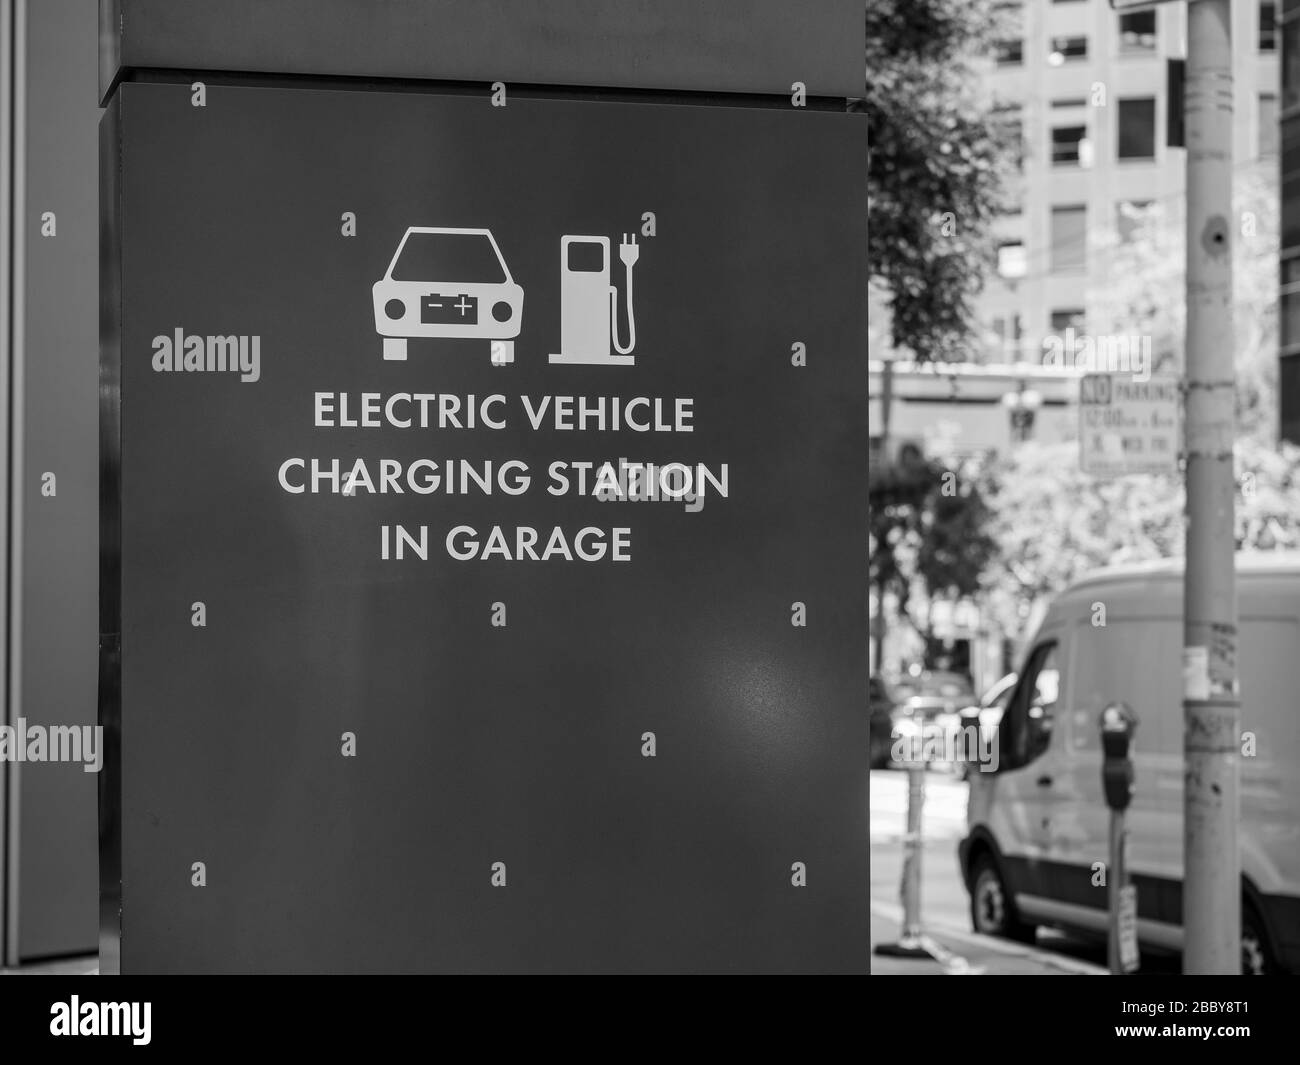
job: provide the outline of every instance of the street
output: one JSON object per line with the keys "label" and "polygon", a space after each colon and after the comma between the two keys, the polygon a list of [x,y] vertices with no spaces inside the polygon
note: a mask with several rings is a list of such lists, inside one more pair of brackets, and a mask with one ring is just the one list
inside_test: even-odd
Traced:
{"label": "street", "polygon": [[[892,975],[944,973],[970,975],[1043,974],[1106,974],[1106,945],[1041,928],[1034,947],[972,933],[968,898],[958,867],[957,845],[965,830],[967,785],[944,772],[927,773],[922,829],[924,842],[922,865],[921,913],[923,931],[954,956],[944,961],[872,957],[871,972]],[[907,798],[907,774],[896,769],[871,771],[870,796],[872,947],[897,940],[901,916],[900,891]],[[1178,974],[1178,958],[1143,954],[1141,974]]]}

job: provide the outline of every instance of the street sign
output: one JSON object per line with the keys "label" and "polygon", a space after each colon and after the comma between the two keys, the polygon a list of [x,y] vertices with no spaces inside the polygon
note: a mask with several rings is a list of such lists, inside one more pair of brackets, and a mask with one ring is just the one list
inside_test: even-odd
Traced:
{"label": "street sign", "polygon": [[865,136],[860,116],[784,109],[533,98],[511,90],[507,107],[470,94],[209,84],[201,108],[187,75],[183,84],[124,82],[106,112],[105,459],[113,558],[104,582],[109,637],[120,631],[120,690],[106,659],[105,736],[120,737],[120,772],[105,776],[105,879],[120,889],[121,972],[373,972],[860,971],[869,952],[862,752],[866,750],[865,503],[865,357]]}
{"label": "street sign", "polygon": [[1181,444],[1181,402],[1179,382],[1171,378],[1136,379],[1132,373],[1092,373],[1080,378],[1080,466],[1084,472],[1098,476],[1113,477],[1131,474],[1176,474]]}
{"label": "street sign", "polygon": [[1119,955],[1121,967],[1124,972],[1133,972],[1139,967],[1140,961],[1137,930],[1138,909],[1137,902],[1137,886],[1127,883],[1119,889],[1119,910],[1118,933]]}

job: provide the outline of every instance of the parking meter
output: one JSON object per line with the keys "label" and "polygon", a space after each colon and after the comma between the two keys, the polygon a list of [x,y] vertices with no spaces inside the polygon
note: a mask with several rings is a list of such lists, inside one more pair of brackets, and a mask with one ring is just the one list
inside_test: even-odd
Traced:
{"label": "parking meter", "polygon": [[1103,710],[1100,719],[1101,739],[1103,754],[1102,776],[1105,801],[1112,810],[1122,811],[1129,805],[1134,788],[1134,773],[1130,750],[1138,722],[1136,715],[1127,705],[1120,701],[1109,705]]}
{"label": "parking meter", "polygon": [[1111,811],[1109,836],[1110,858],[1108,873],[1109,912],[1108,965],[1113,974],[1133,972],[1139,967],[1140,959],[1137,935],[1137,887],[1130,884],[1127,871],[1125,812],[1134,791],[1134,772],[1130,751],[1138,721],[1133,711],[1123,702],[1106,705],[1099,719],[1103,752],[1102,780],[1105,800]]}

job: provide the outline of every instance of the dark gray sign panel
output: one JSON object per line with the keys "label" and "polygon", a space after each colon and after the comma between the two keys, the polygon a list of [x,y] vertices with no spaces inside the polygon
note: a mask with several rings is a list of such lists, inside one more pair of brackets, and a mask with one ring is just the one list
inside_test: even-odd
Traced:
{"label": "dark gray sign panel", "polygon": [[453,80],[709,92],[788,94],[796,80],[813,96],[862,97],[865,83],[864,14],[861,0],[819,0],[809,5],[780,0],[442,0],[209,0],[183,4],[172,0],[101,0],[102,30],[101,90],[105,93],[122,72],[151,68],[281,74]]}
{"label": "dark gray sign panel", "polygon": [[[106,869],[121,858],[121,971],[865,971],[867,966],[865,126],[860,115],[784,110],[477,98],[209,85],[200,102],[190,84],[125,84],[109,116],[105,373],[108,530],[120,472],[120,589],[107,559],[110,597],[120,593],[120,787],[120,842],[108,831]],[[105,713],[117,718],[110,653]]]}

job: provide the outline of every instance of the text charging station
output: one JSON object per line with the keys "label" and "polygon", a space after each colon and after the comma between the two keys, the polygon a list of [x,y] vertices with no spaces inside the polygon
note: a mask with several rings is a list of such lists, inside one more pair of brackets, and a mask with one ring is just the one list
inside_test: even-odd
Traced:
{"label": "text charging station", "polygon": [[851,971],[867,968],[865,633],[865,128],[860,115],[783,105],[544,96],[506,87],[504,106],[469,91],[177,77],[118,84],[104,116],[106,528],[121,549],[106,565],[104,709],[114,763],[104,775],[106,969],[124,972]]}

